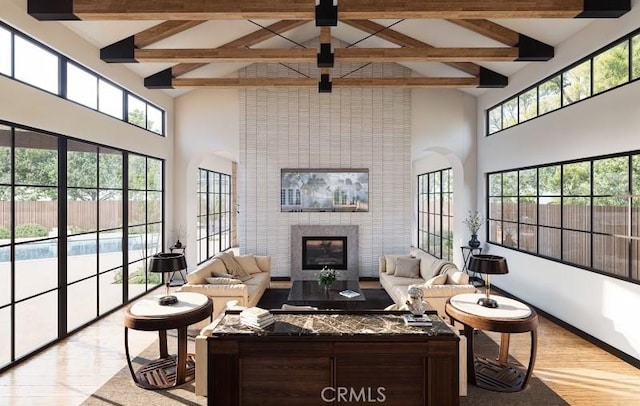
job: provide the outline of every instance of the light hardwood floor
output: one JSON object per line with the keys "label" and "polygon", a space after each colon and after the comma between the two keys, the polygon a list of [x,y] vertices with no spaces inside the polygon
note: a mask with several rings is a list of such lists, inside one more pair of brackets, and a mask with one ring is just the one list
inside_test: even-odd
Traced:
{"label": "light hardwood floor", "polygon": [[[118,311],[14,368],[0,375],[0,405],[76,405],[81,403],[121,369],[126,366],[123,344],[123,311]],[[538,351],[534,374],[571,405],[629,405],[640,404],[640,370],[626,363],[549,321],[541,318],[538,333]],[[152,332],[130,331],[131,356],[135,357],[157,339],[157,333]],[[511,353],[524,365],[528,361],[528,334],[512,335]],[[290,282],[273,282],[271,288],[286,288],[290,286]],[[362,282],[364,288],[380,287],[378,282]],[[499,334],[489,333],[491,338],[499,343]]]}

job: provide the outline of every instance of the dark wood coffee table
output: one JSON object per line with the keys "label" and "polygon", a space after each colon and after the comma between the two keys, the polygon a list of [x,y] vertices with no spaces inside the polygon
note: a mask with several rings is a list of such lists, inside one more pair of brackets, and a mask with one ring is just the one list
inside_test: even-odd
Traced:
{"label": "dark wood coffee table", "polygon": [[[307,280],[301,281],[293,281],[287,301],[291,305],[308,305],[320,308],[337,308],[350,309],[350,303],[366,301],[366,297],[360,288],[357,280],[338,280],[333,283],[330,288],[326,291],[320,286],[316,280]],[[339,292],[347,289],[357,292],[361,295],[351,298],[343,296]]]}

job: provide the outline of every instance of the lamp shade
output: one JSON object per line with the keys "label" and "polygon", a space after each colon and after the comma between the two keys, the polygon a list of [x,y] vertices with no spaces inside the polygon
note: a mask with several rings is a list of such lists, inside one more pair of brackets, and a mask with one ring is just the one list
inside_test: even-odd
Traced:
{"label": "lamp shade", "polygon": [[480,254],[471,256],[468,268],[471,271],[484,274],[508,274],[508,268],[506,258],[501,256],[491,255],[484,255]]}
{"label": "lamp shade", "polygon": [[157,253],[152,256],[150,261],[149,270],[151,272],[160,273],[164,273],[177,271],[182,270],[187,268],[186,260],[184,254],[180,253]]}

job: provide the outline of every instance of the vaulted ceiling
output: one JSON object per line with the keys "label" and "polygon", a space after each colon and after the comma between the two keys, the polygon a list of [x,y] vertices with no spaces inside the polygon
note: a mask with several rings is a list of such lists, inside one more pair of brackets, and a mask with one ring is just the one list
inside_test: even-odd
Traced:
{"label": "vaulted ceiling", "polygon": [[[439,87],[462,88],[474,94],[480,93],[482,88],[506,86],[510,75],[530,63],[543,63],[554,56],[554,47],[583,28],[595,18],[617,18],[632,9],[630,0],[343,0],[320,0],[318,4],[313,0],[210,0],[188,1],[162,0],[27,0],[28,13],[39,20],[58,20],[100,49],[102,60],[111,63],[123,63],[143,78],[147,87],[167,90],[174,95],[196,87],[308,87],[326,91],[332,87]],[[278,63],[294,67],[300,63],[312,63],[320,68],[321,77],[305,77],[262,80],[239,78],[234,74],[238,69],[255,62]],[[392,62],[404,65],[413,71],[412,77],[362,79],[332,74],[333,62],[359,63]],[[303,45],[317,38],[321,47],[307,47]]]}

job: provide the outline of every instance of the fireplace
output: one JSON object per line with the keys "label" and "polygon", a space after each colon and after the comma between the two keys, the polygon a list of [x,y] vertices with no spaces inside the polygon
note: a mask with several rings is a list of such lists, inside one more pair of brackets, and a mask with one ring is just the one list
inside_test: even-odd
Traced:
{"label": "fireplace", "polygon": [[[340,270],[339,279],[351,280],[358,279],[360,270],[359,265],[359,225],[291,225],[290,241],[291,245],[291,280],[316,280],[318,271],[325,266]],[[317,241],[332,241],[328,249],[332,252],[331,259],[326,259],[323,252],[319,254],[320,260],[312,258],[315,252],[321,252],[319,248],[313,246],[321,244]],[[316,241],[316,243],[311,244],[311,259],[304,258],[305,264],[303,266],[303,253],[306,240]],[[343,252],[339,258],[336,252],[342,246]],[[316,262],[309,266],[308,262]]]}
{"label": "fireplace", "polygon": [[302,237],[302,269],[307,270],[319,270],[325,267],[341,270],[347,269],[347,237],[314,237]]}

